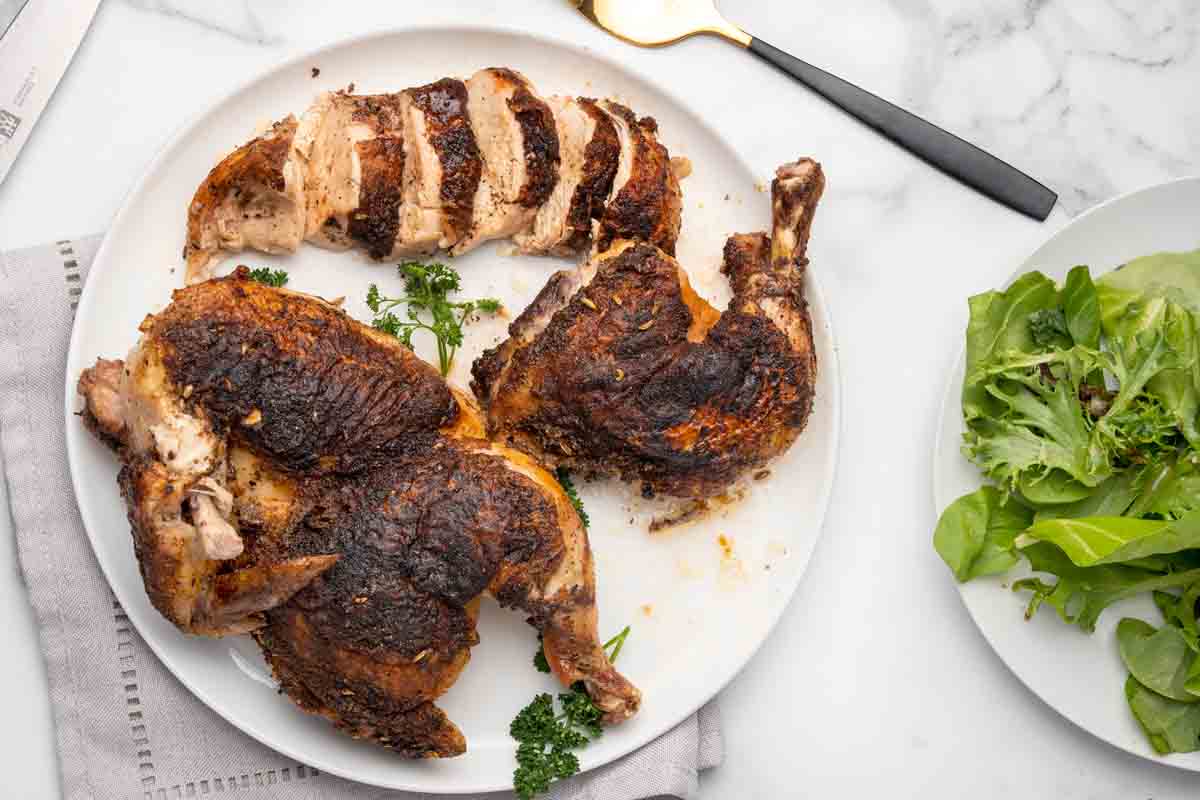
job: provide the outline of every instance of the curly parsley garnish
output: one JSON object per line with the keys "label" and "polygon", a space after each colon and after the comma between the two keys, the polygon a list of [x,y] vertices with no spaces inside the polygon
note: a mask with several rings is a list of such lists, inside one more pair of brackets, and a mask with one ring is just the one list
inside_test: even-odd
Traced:
{"label": "curly parsley garnish", "polygon": [[555,471],[555,476],[577,512],[585,528],[590,527],[590,521],[568,470],[563,467],[558,467]]}
{"label": "curly parsley garnish", "polygon": [[[403,344],[412,350],[412,335],[420,329],[433,333],[437,344],[439,368],[443,376],[448,373],[456,351],[463,341],[463,327],[474,312],[495,313],[502,307],[498,299],[488,298],[457,302],[449,300],[449,295],[460,291],[460,276],[454,269],[440,263],[404,262],[397,267],[405,283],[403,296],[394,298],[382,295],[374,283],[369,288],[366,303],[375,316],[371,322],[373,327],[396,337]],[[403,316],[395,312],[401,307],[405,307]]]}
{"label": "curly parsley garnish", "polygon": [[287,284],[289,277],[288,272],[282,269],[274,270],[265,267],[261,267],[250,270],[250,278],[253,280],[268,286],[279,288]]}
{"label": "curly parsley garnish", "polygon": [[545,656],[543,636],[540,632],[537,637],[538,641],[538,646],[532,659],[534,667],[540,672],[545,673],[550,673],[551,669]]}
{"label": "curly parsley garnish", "polygon": [[[587,693],[583,682],[575,682],[568,692],[557,694],[560,711],[556,714],[554,700],[547,692],[540,694],[516,716],[510,726],[510,734],[518,744],[516,755],[517,767],[513,775],[513,788],[520,800],[528,800],[548,791],[552,781],[570,777],[580,771],[578,758],[573,751],[582,748],[602,734],[601,722],[602,712]],[[610,661],[615,661],[630,631],[630,625],[626,627],[603,645]],[[542,672],[550,672],[539,633],[539,648],[533,659],[535,668]]]}

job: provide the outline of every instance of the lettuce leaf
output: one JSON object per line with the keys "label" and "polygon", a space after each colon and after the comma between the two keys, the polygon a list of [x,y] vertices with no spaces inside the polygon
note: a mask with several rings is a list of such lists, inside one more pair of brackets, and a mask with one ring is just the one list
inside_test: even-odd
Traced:
{"label": "lettuce leaf", "polygon": [[[1059,293],[1055,283],[1040,272],[1034,271],[1021,276],[1005,291],[991,291],[968,298],[970,317],[966,334],[966,374],[971,377],[980,368],[1005,354],[1037,352],[1040,348],[1033,340],[1029,326],[1029,317],[1035,312],[1057,308]],[[964,416],[968,419],[987,416],[998,410],[990,400],[984,388],[979,382],[968,377],[963,386],[962,401]]]}
{"label": "lettuce leaf", "polygon": [[1123,388],[1126,380],[1139,381],[1149,395],[1160,401],[1176,420],[1183,434],[1194,447],[1200,447],[1200,364],[1196,316],[1200,311],[1200,251],[1187,254],[1164,254],[1138,259],[1101,279],[1097,287],[1103,331],[1124,375],[1117,374]]}
{"label": "lettuce leaf", "polygon": [[1200,313],[1200,250],[1186,252],[1165,252],[1137,258],[1106,274],[1097,282],[1099,286],[1111,290],[1157,297],[1169,297],[1195,313]]}
{"label": "lettuce leaf", "polygon": [[1101,329],[1100,312],[1097,289],[1091,277],[1087,266],[1075,266],[1068,274],[1062,290],[1062,301],[1067,329],[1074,344],[1097,350],[1100,346]]}
{"label": "lettuce leaf", "polygon": [[1065,622],[1076,625],[1086,632],[1092,632],[1101,613],[1111,604],[1142,593],[1188,586],[1200,580],[1200,568],[1174,572],[1122,564],[1107,564],[1090,567],[1080,567],[1073,563],[1062,550],[1051,544],[1038,542],[1023,548],[1022,552],[1034,571],[1054,576],[1056,581],[1049,584],[1037,576],[1013,582],[1013,590],[1032,592],[1025,616],[1030,617],[1045,603],[1049,603]]}
{"label": "lettuce leaf", "polygon": [[[1078,395],[1086,376],[1105,363],[1101,353],[1077,347],[1064,351],[1011,356],[1000,363],[979,366],[967,380],[974,380],[991,399],[991,413],[968,419],[963,446],[963,453],[1001,486],[1011,489],[1049,476],[1053,470],[1060,470],[1086,487],[1096,487],[1114,474],[1109,451],[1093,433],[1094,425]],[[1062,497],[1060,503],[1080,499],[1078,493],[1072,492]]]}
{"label": "lettuce leaf", "polygon": [[1185,550],[1200,547],[1200,512],[1192,512],[1176,520],[1150,520],[1127,517],[1090,517],[1078,519],[1063,518],[1043,520],[1032,525],[1016,541],[1017,547],[1026,547],[1035,542],[1047,542],[1060,548],[1076,566],[1089,567],[1098,565],[1123,563],[1155,555],[1176,553]]}

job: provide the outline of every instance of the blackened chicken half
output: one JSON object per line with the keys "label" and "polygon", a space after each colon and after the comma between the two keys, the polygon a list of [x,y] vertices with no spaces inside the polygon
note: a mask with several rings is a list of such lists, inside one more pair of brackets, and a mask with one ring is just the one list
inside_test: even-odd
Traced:
{"label": "blackened chicken half", "polygon": [[549,462],[641,483],[645,492],[700,499],[722,493],[747,471],[757,469],[790,446],[803,429],[812,408],[817,367],[810,319],[803,291],[807,242],[815,208],[825,185],[818,163],[806,158],[780,168],[773,183],[773,238],[762,233],[733,235],[726,243],[722,270],[730,281],[734,296],[723,314],[695,294],[681,265],[649,241],[621,240],[576,269],[557,273],[528,308],[511,324],[507,341],[484,353],[473,365],[473,389],[486,407],[489,434]]}
{"label": "blackened chicken half", "polygon": [[241,267],[231,276],[178,290],[168,308],[144,320],[141,340],[124,362],[101,360],[79,378],[86,425],[116,451],[137,554],[150,600],[169,619],[186,632],[214,635],[252,631],[283,689],[300,707],[328,718],[353,737],[370,739],[407,757],[445,757],[465,751],[463,735],[433,702],[455,681],[478,638],[475,626],[480,595],[490,593],[502,606],[520,610],[543,634],[547,659],[565,685],[582,681],[610,724],[635,714],[641,694],[611,666],[598,640],[592,556],[581,520],[556,480],[526,455],[483,438],[483,423],[474,405],[395,339],[361,324],[323,300],[255,283]]}

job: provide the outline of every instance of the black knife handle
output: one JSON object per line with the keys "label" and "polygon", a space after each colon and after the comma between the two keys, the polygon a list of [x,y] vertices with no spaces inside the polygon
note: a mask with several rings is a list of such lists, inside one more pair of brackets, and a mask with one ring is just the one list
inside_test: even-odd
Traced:
{"label": "black knife handle", "polygon": [[1046,219],[1057,199],[1057,195],[1034,179],[968,142],[846,81],[796,58],[754,36],[748,46],[751,52],[783,71],[845,111],[935,167],[1000,203],[1040,221]]}

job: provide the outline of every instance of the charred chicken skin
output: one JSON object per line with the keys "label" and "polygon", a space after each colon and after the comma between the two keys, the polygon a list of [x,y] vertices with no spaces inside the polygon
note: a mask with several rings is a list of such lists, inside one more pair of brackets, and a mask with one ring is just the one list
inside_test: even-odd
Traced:
{"label": "charred chicken skin", "polygon": [[722,493],[747,471],[758,469],[791,445],[804,427],[812,408],[817,367],[810,319],[803,291],[807,240],[825,179],[818,163],[805,159],[780,168],[773,183],[773,234],[738,234],[727,240],[722,268],[733,288],[733,299],[722,314],[695,293],[682,266],[650,240],[617,242],[576,269],[557,273],[510,327],[508,339],[482,355],[473,366],[473,389],[486,407],[489,434],[553,464],[640,482],[644,492],[699,499]]}
{"label": "charred chicken skin", "polygon": [[483,438],[483,422],[473,403],[393,338],[362,325],[323,300],[258,284],[240,267],[233,275],[179,290],[167,308],[143,322],[141,340],[124,362],[101,360],[79,378],[85,422],[122,460],[120,480],[150,601],[186,632],[214,635],[252,631],[283,689],[300,707],[326,717],[354,737],[367,738],[408,757],[448,757],[465,751],[463,735],[434,703],[457,678],[478,638],[475,626],[480,595],[489,593],[503,606],[520,610],[543,634],[548,662],[565,685],[582,681],[610,724],[635,714],[641,694],[609,664],[597,635],[594,570],[587,537],[578,515],[554,478],[526,455]]}
{"label": "charred chicken skin", "polygon": [[465,81],[449,78],[394,94],[360,95],[343,92],[324,93],[299,119],[290,116],[220,161],[199,187],[188,210],[186,256],[188,284],[207,279],[221,257],[247,248],[274,254],[293,252],[305,241],[331,249],[359,249],[378,261],[442,250],[460,255],[491,239],[512,238],[523,253],[570,255],[629,237],[650,242],[672,254],[680,227],[681,194],[666,148],[657,141],[657,124],[614,102],[560,96],[543,99],[524,75],[505,67],[480,70]]}

